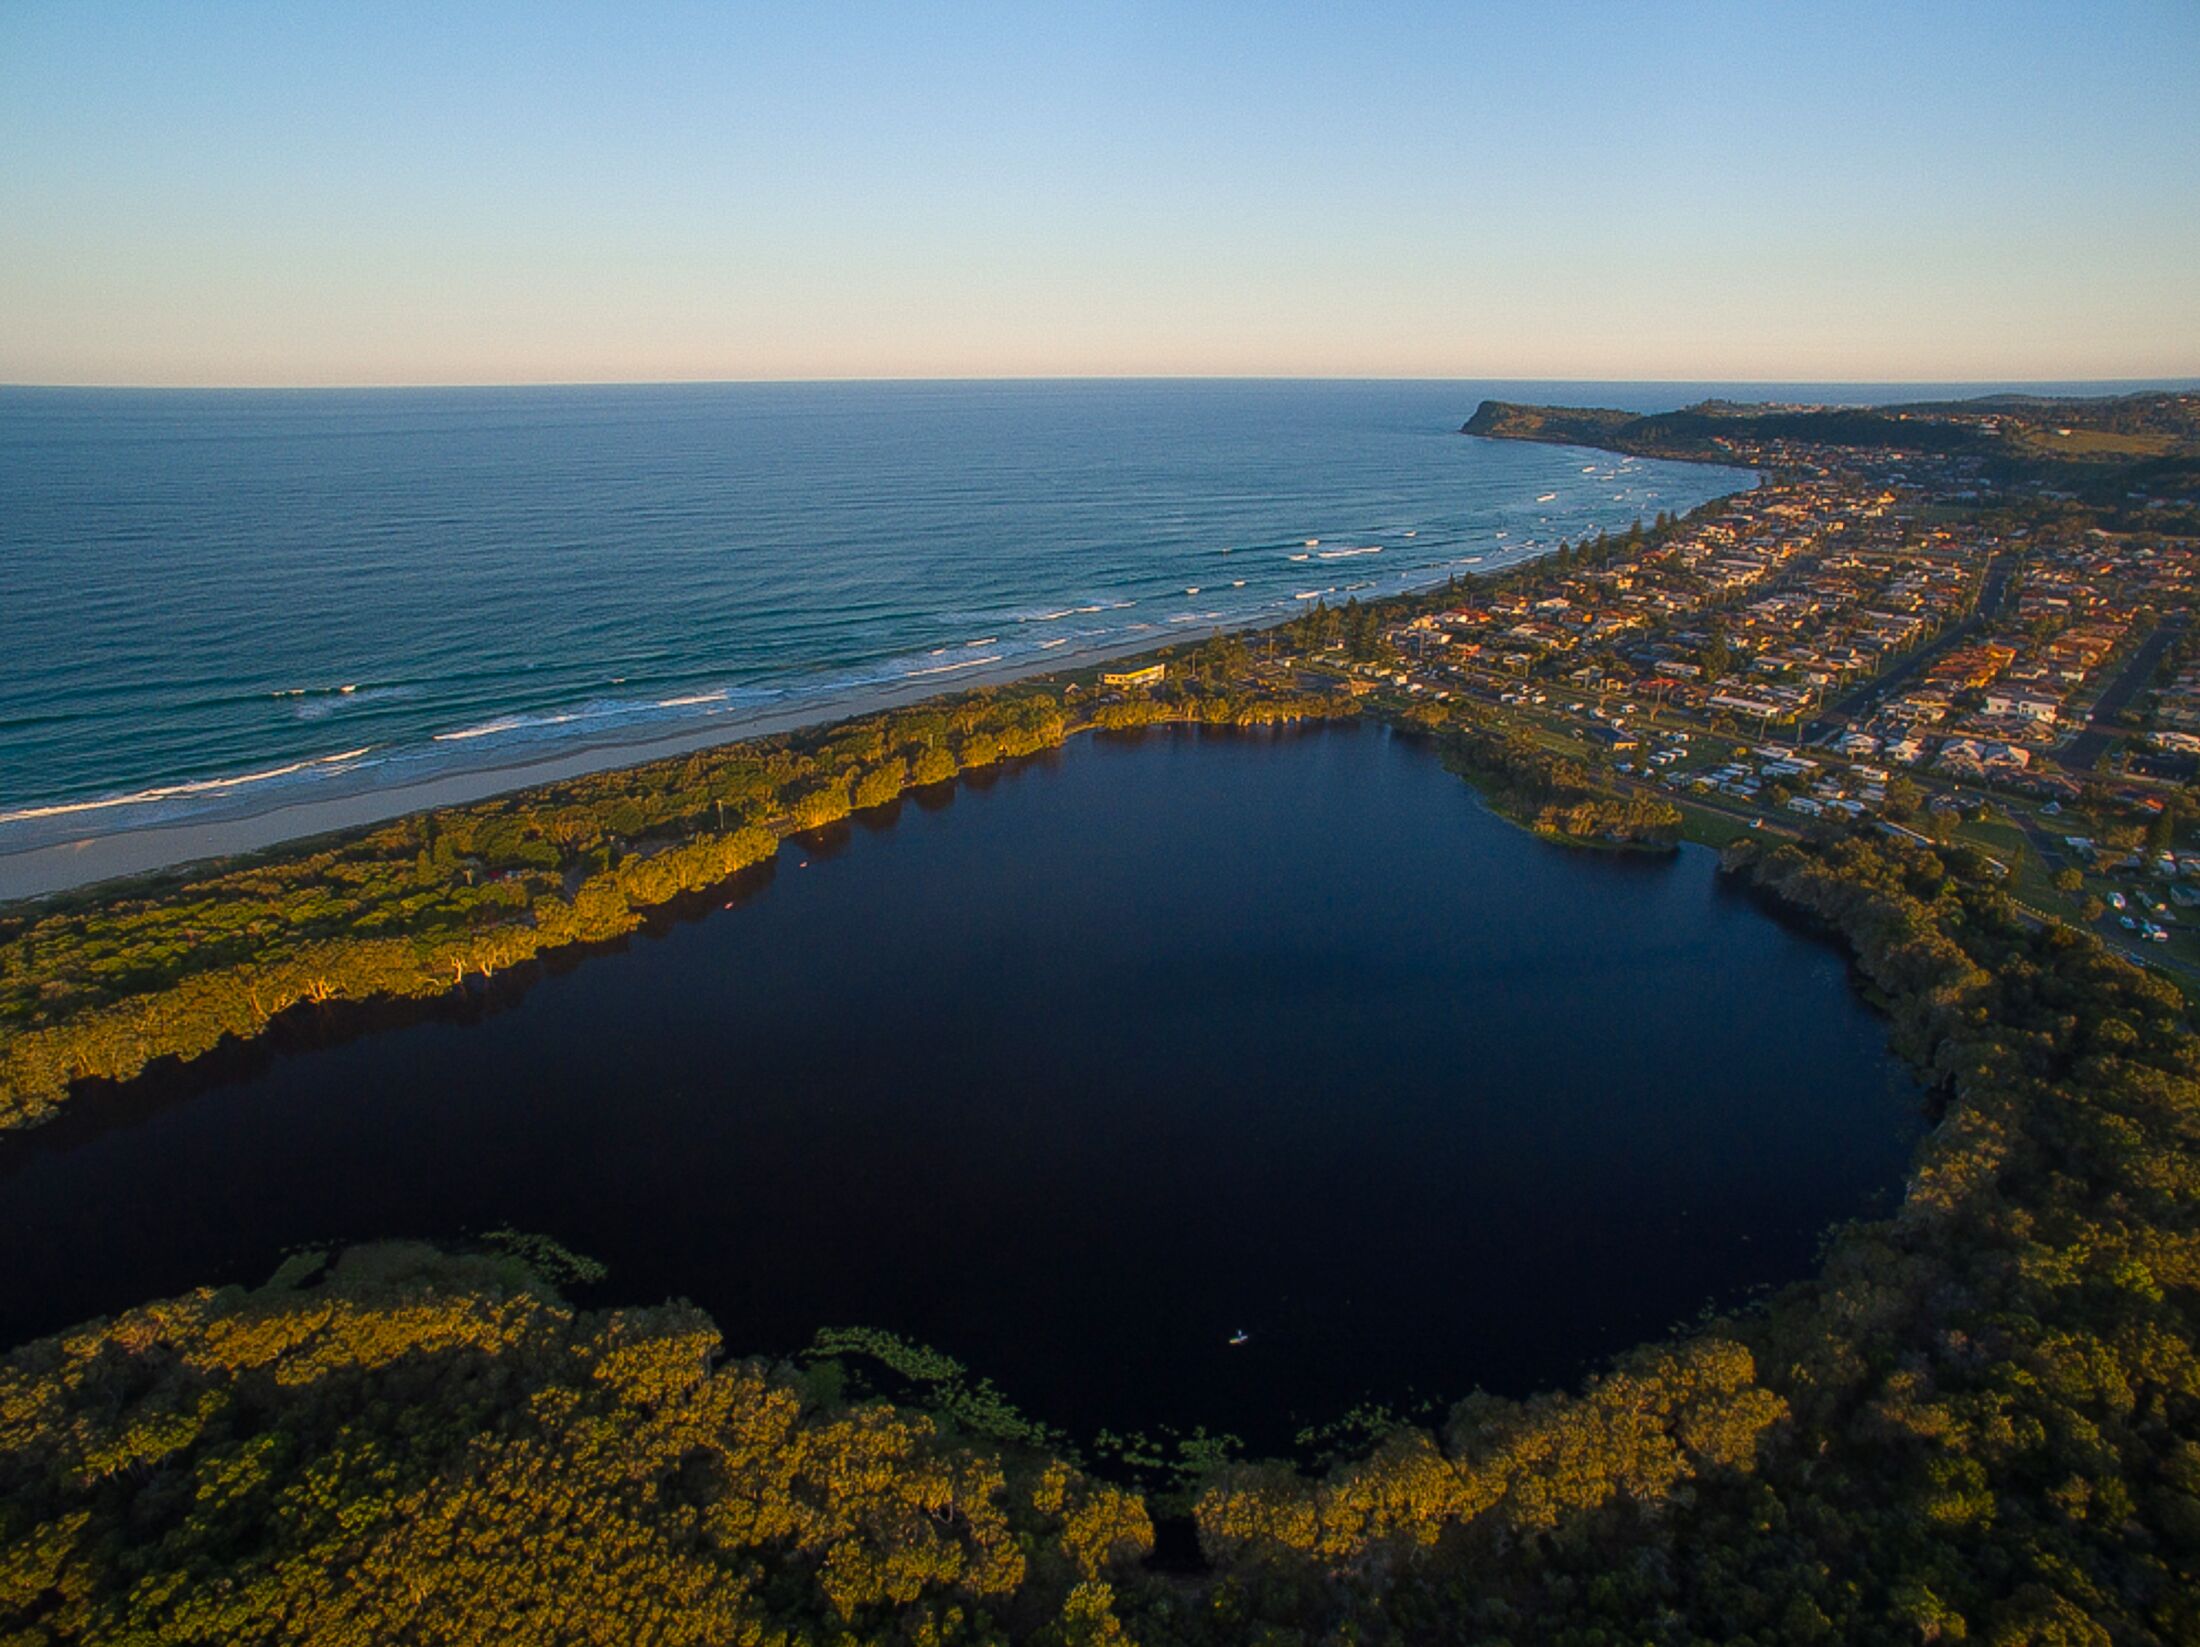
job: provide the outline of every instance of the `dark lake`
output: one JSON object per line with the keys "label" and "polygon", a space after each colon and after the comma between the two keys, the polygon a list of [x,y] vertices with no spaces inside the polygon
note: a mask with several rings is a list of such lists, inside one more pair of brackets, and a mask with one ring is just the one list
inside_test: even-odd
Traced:
{"label": "dark lake", "polygon": [[1038,1417],[1074,1430],[1203,1423],[1269,1446],[1356,1403],[1558,1385],[1714,1300],[1807,1274],[1827,1223],[1890,1206],[1920,1124],[1921,1101],[1831,948],[1785,927],[1720,882],[1708,851],[1658,860],[1555,849],[1500,823],[1422,745],[1368,729],[1093,739],[785,852],[735,902],[516,991],[495,1010],[260,1056],[187,1097],[94,1099],[107,1111],[0,1147],[0,1342],[205,1282],[262,1280],[290,1245],[396,1235],[452,1237],[505,1224],[547,1233],[611,1265],[606,1300],[692,1299],[713,1312],[734,1352],[793,1352],[821,1325],[883,1326],[956,1354]]}

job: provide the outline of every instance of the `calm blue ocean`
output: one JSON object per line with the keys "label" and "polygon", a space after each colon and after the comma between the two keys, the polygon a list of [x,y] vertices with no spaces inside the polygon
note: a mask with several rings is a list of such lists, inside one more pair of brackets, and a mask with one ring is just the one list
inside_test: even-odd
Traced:
{"label": "calm blue ocean", "polygon": [[0,390],[0,850],[485,766],[935,680],[943,687],[1016,664],[1283,615],[1309,596],[1373,595],[1533,552],[1747,484],[1740,473],[1461,439],[1455,431],[1486,394],[1654,407],[1681,404],[1719,386],[1269,382],[748,385],[276,392]]}

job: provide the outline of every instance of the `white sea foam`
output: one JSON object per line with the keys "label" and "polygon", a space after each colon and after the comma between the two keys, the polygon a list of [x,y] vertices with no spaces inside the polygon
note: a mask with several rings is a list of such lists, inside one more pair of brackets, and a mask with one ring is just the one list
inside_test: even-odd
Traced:
{"label": "white sea foam", "polygon": [[314,757],[247,774],[163,785],[112,797],[15,809],[0,813],[0,823],[59,817],[189,797],[214,795],[302,773],[317,768],[335,768],[363,757],[374,746],[370,745],[326,756]]}
{"label": "white sea foam", "polygon": [[312,693],[289,693],[277,695],[290,701],[292,715],[300,721],[316,722],[349,712],[365,705],[417,699],[422,695],[422,688],[416,685],[335,687]]}
{"label": "white sea foam", "polygon": [[632,705],[607,705],[600,709],[570,709],[559,715],[506,715],[503,719],[486,722],[482,725],[461,727],[457,732],[437,732],[434,739],[435,743],[470,743],[476,738],[494,737],[498,732],[527,732],[539,726],[564,726],[574,721],[600,720],[623,709],[631,709]]}
{"label": "white sea foam", "polygon": [[933,667],[906,671],[900,678],[911,679],[951,673],[1002,661],[1000,654]]}
{"label": "white sea foam", "polygon": [[520,729],[532,724],[525,717],[506,717],[478,726],[434,734],[433,742],[463,742]]}

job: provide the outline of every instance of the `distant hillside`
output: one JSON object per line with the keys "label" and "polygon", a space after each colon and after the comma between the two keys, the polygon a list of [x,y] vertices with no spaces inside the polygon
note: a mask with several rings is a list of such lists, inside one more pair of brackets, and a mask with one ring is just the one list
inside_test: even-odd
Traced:
{"label": "distant hillside", "polygon": [[1465,434],[1499,438],[1604,446],[1614,443],[1632,429],[1649,421],[1639,414],[1608,409],[1538,406],[1485,399],[1461,431]]}
{"label": "distant hillside", "polygon": [[1582,445],[1662,458],[1735,461],[1737,444],[1796,442],[1864,450],[1924,452],[1982,459],[1981,475],[1993,483],[2044,486],[2120,513],[2152,508],[2147,524],[2189,531],[2200,494],[2200,393],[2150,393],[2097,397],[1991,396],[1962,401],[1910,403],[1876,407],[1810,407],[1707,401],[1679,410],[1646,415],[1611,409],[1540,406],[1489,400],[1480,405],[1461,433],[1494,438]]}
{"label": "distant hillside", "polygon": [[1934,417],[1906,418],[1886,409],[1754,407],[1708,402],[1673,412],[1644,415],[1608,409],[1541,407],[1485,400],[1461,432],[1490,437],[1600,446],[1651,456],[1705,458],[1732,456],[1714,442],[1721,438],[1749,441],[1786,440],[1865,448],[1898,448],[1944,452],[1987,452],[1998,444],[1975,423]]}
{"label": "distant hillside", "polygon": [[2200,448],[2200,393],[2147,392],[2107,397],[2054,397],[2031,395],[1989,395],[1961,401],[1915,403],[1901,408],[1909,413],[1992,418],[2045,434],[2064,427],[2094,435],[2112,435],[2161,441],[2164,450]]}

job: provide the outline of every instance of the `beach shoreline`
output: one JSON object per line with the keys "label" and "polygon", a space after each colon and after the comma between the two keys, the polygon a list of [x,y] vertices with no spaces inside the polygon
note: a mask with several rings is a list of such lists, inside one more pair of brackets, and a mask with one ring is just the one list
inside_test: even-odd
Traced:
{"label": "beach shoreline", "polygon": [[[196,817],[89,823],[103,805],[88,802],[84,832],[0,852],[0,906],[31,902],[108,883],[190,868],[367,827],[443,807],[468,805],[571,779],[615,771],[752,739],[796,732],[971,690],[1049,678],[1115,660],[1159,652],[1218,633],[1256,633],[1288,623],[1309,601],[1286,613],[1274,611],[1124,635],[1039,656],[1030,654],[962,672],[952,681],[914,677],[857,686],[792,702],[739,711],[676,731],[616,733],[471,767],[338,793],[304,797],[289,789],[233,789]],[[1501,547],[1467,573],[1451,565],[1383,587],[1351,592],[1374,601],[1424,592],[1460,575],[1479,580],[1532,563],[1551,551],[1509,554]],[[1742,483],[1717,497],[1736,495],[1760,484],[1762,476],[1744,469]]]}
{"label": "beach shoreline", "polygon": [[[796,732],[982,688],[1042,679],[1203,640],[1213,633],[1255,633],[1291,620],[1279,616],[1251,623],[1186,626],[1176,635],[1145,633],[1041,658],[1028,656],[969,671],[950,684],[930,679],[881,684],[728,717],[680,732],[644,738],[616,738],[339,796],[297,799],[270,792],[257,806],[240,794],[237,811],[224,816],[122,827],[0,854],[0,904],[27,902],[115,881],[207,864],[442,808],[494,799],[552,783],[647,765],[652,762],[753,739]],[[1437,579],[1382,593],[1409,594],[1435,586]]]}

